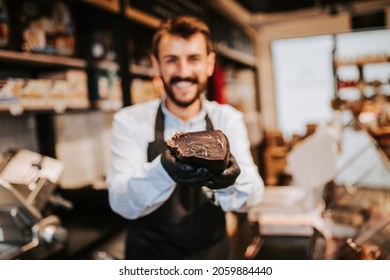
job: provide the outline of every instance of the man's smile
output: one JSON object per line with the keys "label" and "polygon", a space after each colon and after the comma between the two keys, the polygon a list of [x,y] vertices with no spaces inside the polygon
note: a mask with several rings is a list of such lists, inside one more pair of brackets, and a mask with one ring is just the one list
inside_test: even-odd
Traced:
{"label": "man's smile", "polygon": [[183,81],[179,82],[173,84],[176,85],[178,88],[183,89],[190,87],[193,83],[191,82],[186,81]]}

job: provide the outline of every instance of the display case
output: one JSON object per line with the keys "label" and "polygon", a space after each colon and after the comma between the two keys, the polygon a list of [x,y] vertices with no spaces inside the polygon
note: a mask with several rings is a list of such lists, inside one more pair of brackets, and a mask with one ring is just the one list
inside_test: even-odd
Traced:
{"label": "display case", "polygon": [[333,65],[335,81],[335,97],[332,103],[332,107],[339,116],[342,124],[342,132],[339,141],[339,150],[337,169],[334,180],[325,187],[324,198],[327,206],[324,212],[325,225],[332,237],[330,258],[341,259],[389,259],[388,248],[389,237],[388,233],[390,212],[390,164],[388,150],[389,139],[387,130],[390,126],[389,116],[390,96],[389,84],[390,74],[390,50],[387,43],[390,39],[390,33],[388,29],[368,30],[345,34],[334,35]]}
{"label": "display case", "polygon": [[379,30],[363,31],[350,34],[339,34],[334,36],[333,64],[334,68],[335,84],[335,97],[332,103],[334,109],[352,112],[355,128],[366,130],[370,138],[377,148],[387,165],[390,157],[389,151],[390,105],[390,50],[387,43],[390,39],[390,31],[386,29]]}

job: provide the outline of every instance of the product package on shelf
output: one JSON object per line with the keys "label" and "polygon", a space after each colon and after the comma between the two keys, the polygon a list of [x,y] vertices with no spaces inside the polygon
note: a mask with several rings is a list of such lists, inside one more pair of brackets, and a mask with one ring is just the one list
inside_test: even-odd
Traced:
{"label": "product package on shelf", "polygon": [[97,107],[103,110],[108,111],[113,111],[117,110],[121,108],[123,104],[122,99],[122,95],[121,80],[119,76],[111,72],[106,73],[98,75],[98,94]]}
{"label": "product package on shelf", "polygon": [[13,113],[18,114],[16,113],[21,112],[25,109],[42,109],[49,108],[49,95],[50,81],[46,80],[36,80],[13,78],[7,78],[0,81],[1,86],[0,91],[0,104],[2,109],[9,109]]}
{"label": "product package on shelf", "polygon": [[82,70],[73,70],[75,69],[58,72],[48,73],[44,75],[42,73],[39,78],[48,79],[52,81],[51,93],[51,97],[55,100],[61,100],[64,98],[66,101],[66,108],[74,109],[81,108],[88,108],[90,104],[89,103],[88,93],[87,76],[86,72]]}
{"label": "product package on shelf", "polygon": [[161,82],[162,81],[158,79],[160,78],[155,78],[152,80],[134,79],[132,84],[131,87],[131,99],[134,104],[139,103],[145,102],[152,99],[160,97],[162,93]]}
{"label": "product package on shelf", "polygon": [[21,35],[21,43],[20,47],[22,51],[49,54],[71,56],[75,54],[75,30],[74,21],[72,16],[70,7],[67,1],[32,1],[22,0],[18,8],[19,9],[18,14],[18,27],[16,27]]}
{"label": "product package on shelf", "polygon": [[18,92],[17,85],[13,79],[1,79],[0,82],[0,103],[3,103],[15,101],[17,97],[16,93]]}
{"label": "product package on shelf", "polygon": [[27,110],[42,110],[53,109],[56,111],[61,112],[66,109],[81,108],[87,108],[89,105],[86,74],[82,71],[76,70],[70,70],[60,74],[46,75],[43,77],[36,79],[9,78],[0,80],[0,108],[5,109],[14,110],[18,107],[20,111]]}
{"label": "product package on shelf", "polygon": [[8,12],[6,4],[4,0],[0,0],[0,48],[3,48],[7,46],[9,41],[9,27]]}

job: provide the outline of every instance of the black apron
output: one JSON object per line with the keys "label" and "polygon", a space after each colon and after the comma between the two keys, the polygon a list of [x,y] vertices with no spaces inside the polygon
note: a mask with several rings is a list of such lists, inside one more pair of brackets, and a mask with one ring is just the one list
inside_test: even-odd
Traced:
{"label": "black apron", "polygon": [[[213,204],[206,197],[201,188],[195,187],[177,185],[168,200],[160,207],[153,212],[145,216],[135,220],[129,221],[126,249],[126,259],[224,259],[228,258],[229,252],[225,224],[225,213],[220,207]],[[160,106],[157,112],[155,127],[155,141],[148,144],[148,162],[150,162],[158,156],[166,147],[166,143],[164,140],[164,116]],[[207,114],[205,119],[207,124],[206,129],[212,130],[213,126]]]}

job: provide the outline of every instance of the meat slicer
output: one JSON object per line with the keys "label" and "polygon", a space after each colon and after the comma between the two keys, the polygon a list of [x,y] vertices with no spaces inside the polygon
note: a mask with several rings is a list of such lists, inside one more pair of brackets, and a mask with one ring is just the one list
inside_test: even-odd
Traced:
{"label": "meat slicer", "polygon": [[45,259],[60,251],[65,246],[67,239],[67,232],[61,225],[61,220],[49,210],[55,205],[59,205],[67,208],[71,208],[72,204],[56,195],[56,188],[64,168],[63,162],[25,149],[18,150],[7,151],[0,156],[0,259]]}

